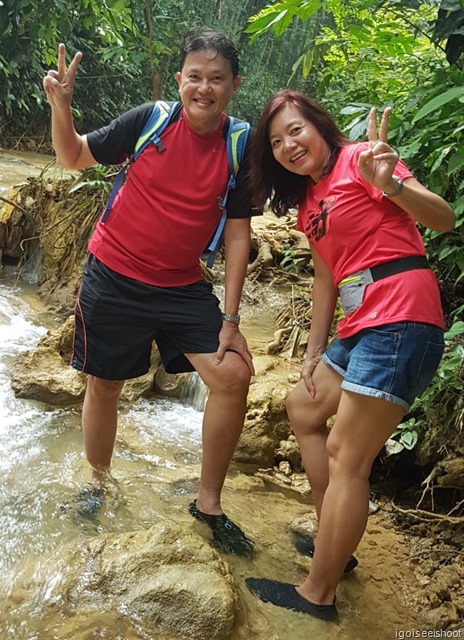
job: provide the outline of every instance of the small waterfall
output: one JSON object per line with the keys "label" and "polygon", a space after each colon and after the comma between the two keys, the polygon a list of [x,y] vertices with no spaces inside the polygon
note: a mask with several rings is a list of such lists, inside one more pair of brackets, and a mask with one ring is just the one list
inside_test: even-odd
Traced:
{"label": "small waterfall", "polygon": [[199,411],[203,411],[208,397],[209,391],[207,387],[203,382],[197,372],[193,372],[188,378],[182,388],[181,397],[181,401],[185,404],[190,406]]}

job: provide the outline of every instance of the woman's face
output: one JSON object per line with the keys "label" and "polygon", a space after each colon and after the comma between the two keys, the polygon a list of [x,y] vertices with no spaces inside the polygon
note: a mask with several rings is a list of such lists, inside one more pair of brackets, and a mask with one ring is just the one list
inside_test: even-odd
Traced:
{"label": "woman's face", "polygon": [[285,169],[300,175],[309,175],[314,182],[318,182],[329,158],[330,152],[329,146],[312,123],[305,119],[294,104],[288,103],[272,120],[269,127],[269,138],[274,157]]}

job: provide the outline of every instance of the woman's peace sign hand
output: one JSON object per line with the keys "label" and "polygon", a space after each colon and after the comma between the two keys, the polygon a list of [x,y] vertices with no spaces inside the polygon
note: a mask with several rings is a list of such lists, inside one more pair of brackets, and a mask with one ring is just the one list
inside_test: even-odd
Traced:
{"label": "woman's peace sign hand", "polygon": [[386,191],[390,190],[392,183],[392,176],[399,158],[398,154],[388,145],[388,125],[391,108],[387,107],[383,113],[379,130],[377,135],[376,112],[375,108],[371,108],[368,118],[368,137],[369,149],[360,153],[358,163],[358,168],[363,178],[382,191]]}
{"label": "woman's peace sign hand", "polygon": [[58,51],[58,70],[50,70],[43,80],[43,86],[46,94],[47,100],[51,106],[61,108],[71,106],[75,78],[76,72],[82,57],[82,52],[77,52],[68,68],[66,66],[66,50],[64,44],[59,44]]}

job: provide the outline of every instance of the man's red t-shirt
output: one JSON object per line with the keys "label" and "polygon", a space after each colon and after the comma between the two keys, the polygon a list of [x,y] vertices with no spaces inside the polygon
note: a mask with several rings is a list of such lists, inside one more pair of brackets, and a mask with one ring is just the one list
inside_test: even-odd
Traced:
{"label": "man's red t-shirt", "polygon": [[[103,264],[120,274],[154,286],[185,286],[201,279],[199,259],[217,227],[221,214],[217,198],[224,196],[229,176],[226,143],[223,132],[225,115],[216,131],[202,136],[193,130],[184,116],[168,126],[161,136],[165,150],[161,152],[153,145],[149,146],[130,167],[126,181],[118,193],[107,221],[99,221],[89,243],[89,249]],[[124,115],[107,127],[88,135],[89,147],[96,160],[104,164],[112,164],[123,161],[131,152],[151,110],[151,104]],[[240,167],[236,189],[228,197],[228,217],[250,217],[252,213],[251,196],[247,195],[246,180],[239,174],[248,171]]]}

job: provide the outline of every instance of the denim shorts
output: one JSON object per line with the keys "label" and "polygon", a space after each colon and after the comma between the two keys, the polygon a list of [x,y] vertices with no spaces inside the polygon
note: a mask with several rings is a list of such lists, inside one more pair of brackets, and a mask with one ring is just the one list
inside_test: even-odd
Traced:
{"label": "denim shorts", "polygon": [[407,411],[416,397],[420,396],[431,380],[439,365],[444,349],[444,331],[438,327],[428,324],[409,322],[399,322],[363,330],[348,338],[342,339],[336,338],[329,346],[321,359],[343,377],[341,388],[348,391],[383,399],[401,406]]}

